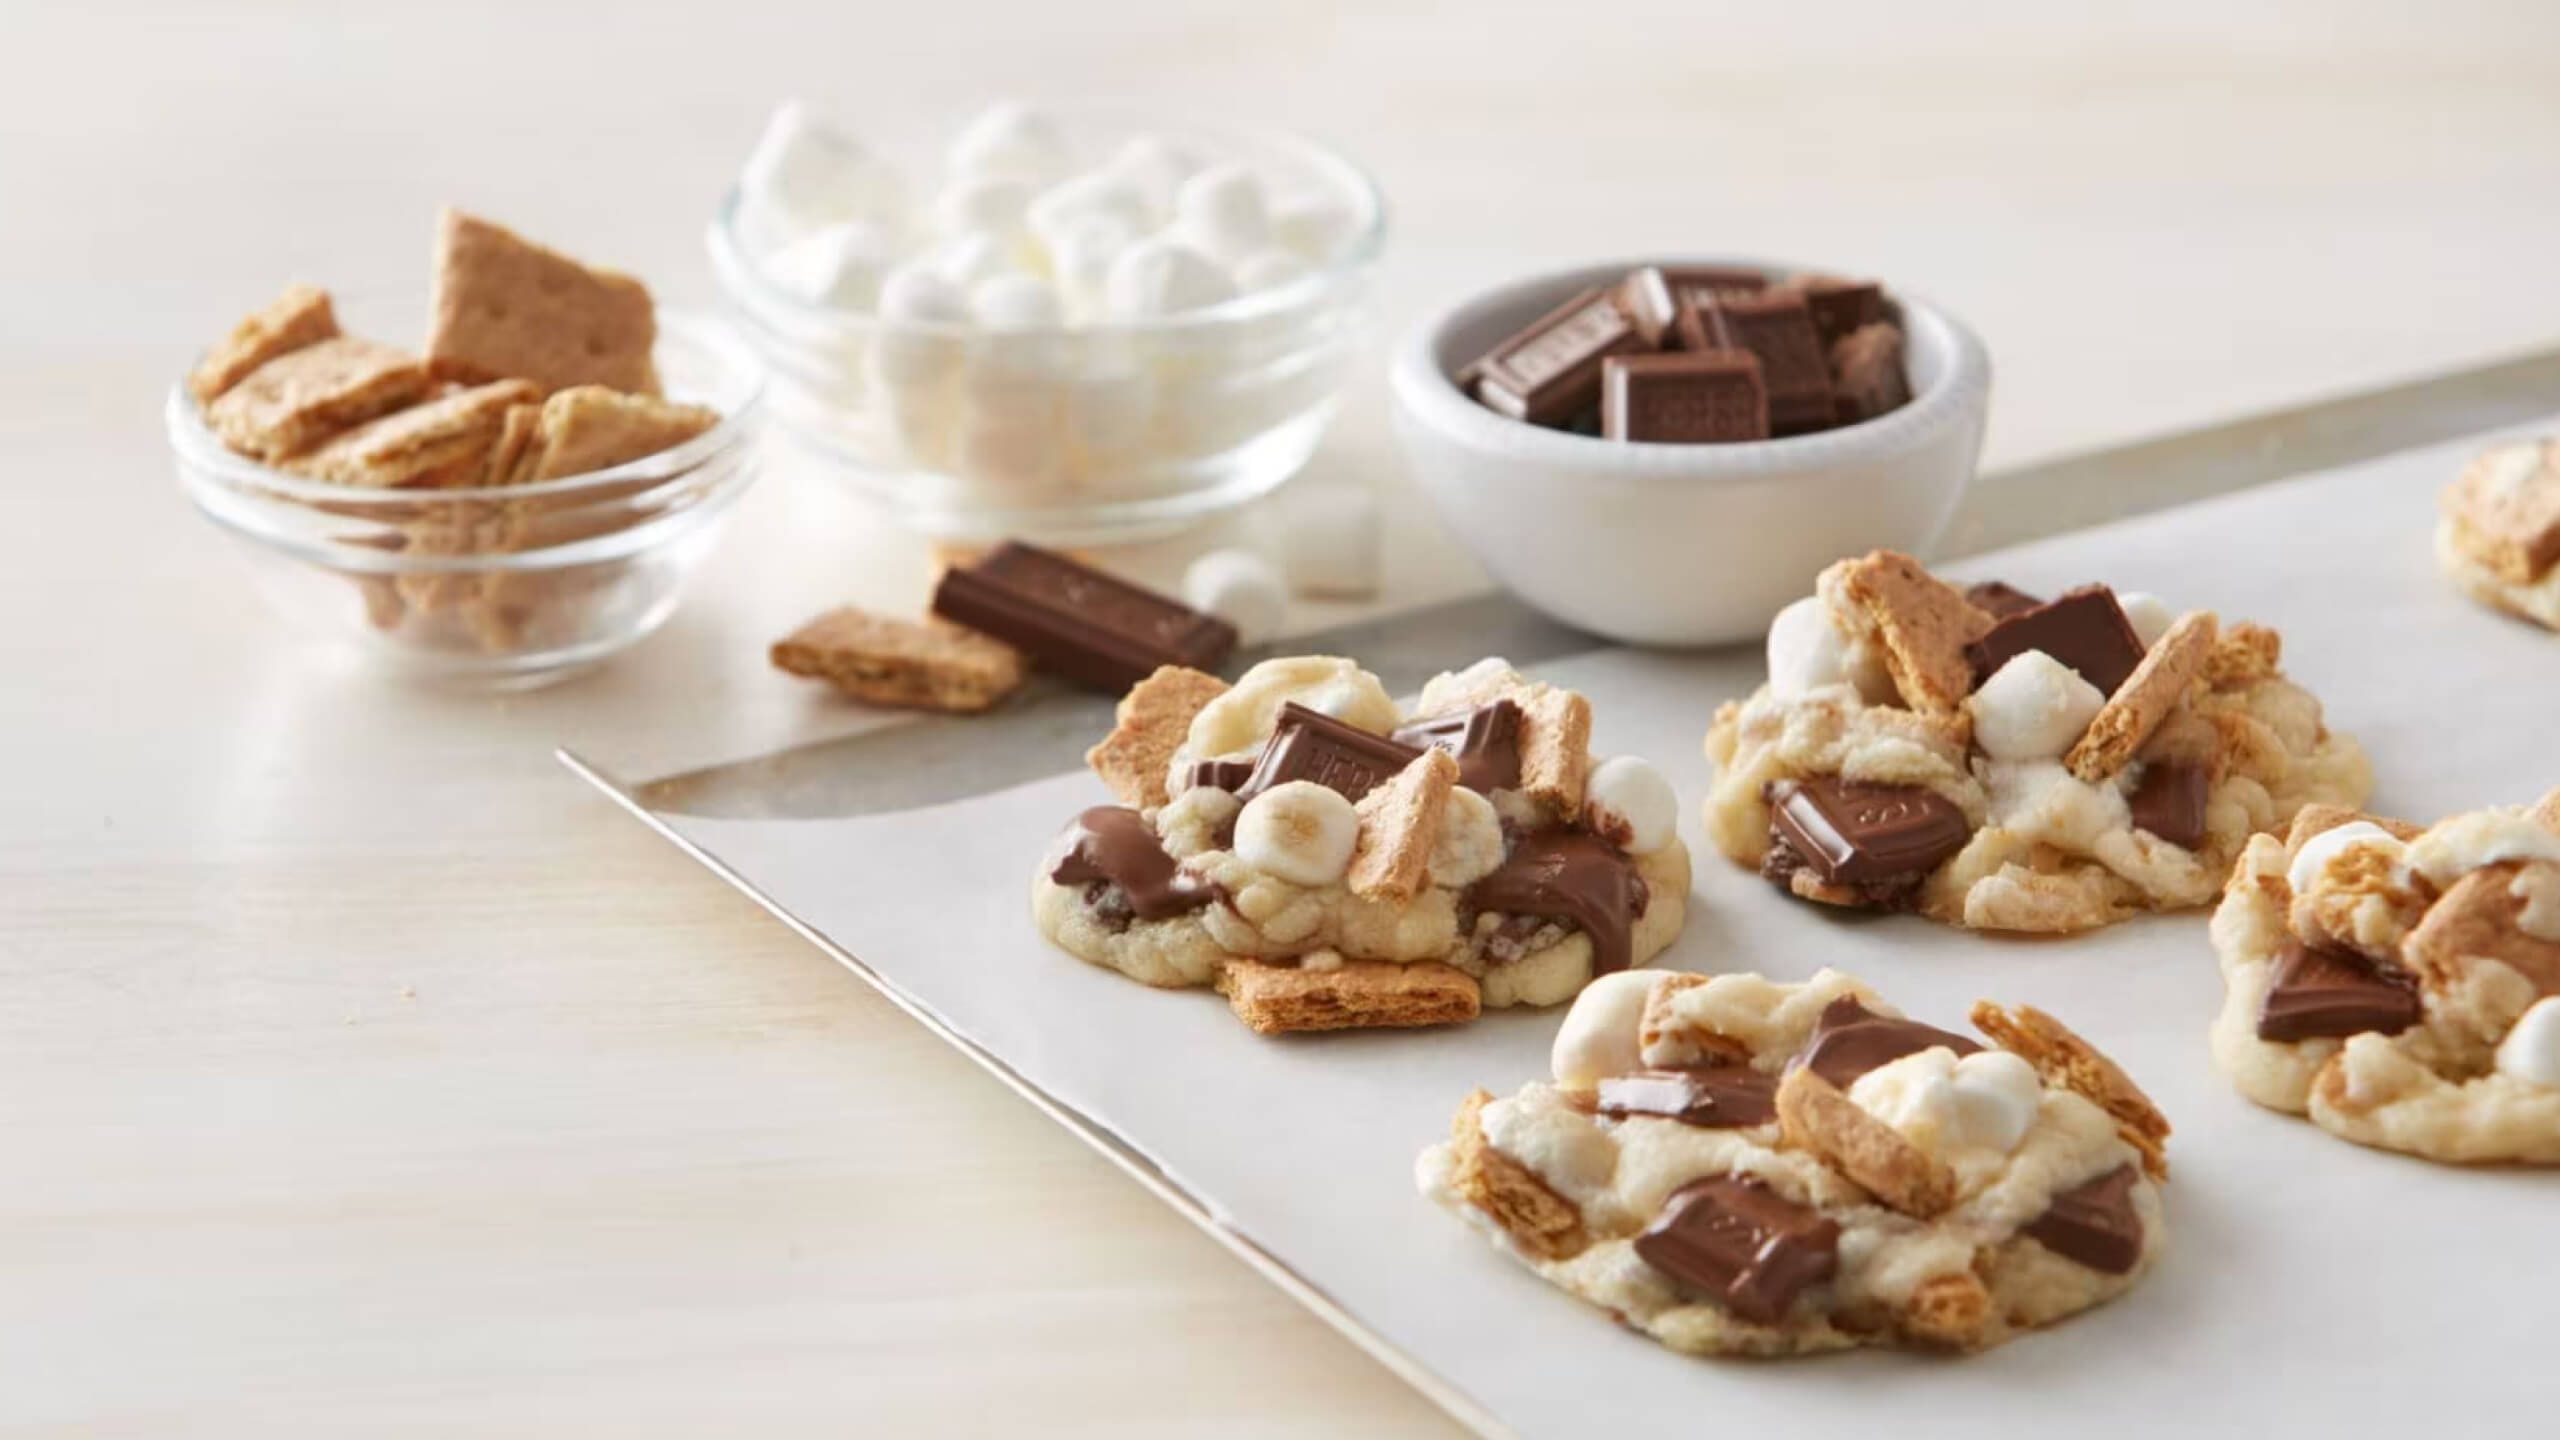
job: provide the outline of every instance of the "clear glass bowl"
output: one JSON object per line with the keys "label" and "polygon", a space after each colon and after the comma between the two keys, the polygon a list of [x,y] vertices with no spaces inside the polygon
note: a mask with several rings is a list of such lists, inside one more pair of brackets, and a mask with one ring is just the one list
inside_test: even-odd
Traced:
{"label": "clear glass bowl", "polygon": [[[439,490],[369,490],[300,477],[234,454],[211,433],[184,382],[172,387],[165,416],[180,483],[199,510],[240,544],[263,593],[280,616],[316,637],[355,645],[397,673],[495,688],[530,688],[602,660],[646,636],[674,612],[684,581],[712,546],[730,506],[757,477],[763,385],[756,357],[713,321],[662,313],[655,357],[669,398],[714,407],[724,416],[719,426],[675,449],[590,474],[513,487]],[[350,324],[351,334],[406,334],[388,325]]]}
{"label": "clear glass bowl", "polygon": [[1295,282],[1168,318],[996,332],[965,325],[888,322],[869,312],[807,301],[770,280],[743,232],[739,196],[731,190],[709,228],[708,247],[729,314],[771,370],[777,419],[857,491],[924,535],[960,540],[1019,538],[1082,544],[1164,532],[1268,492],[1302,468],[1322,437],[1368,331],[1368,280],[1385,242],[1385,205],[1366,173],[1331,151],[1289,135],[1150,126],[1069,112],[1065,122],[1080,153],[1099,156],[1130,134],[1155,132],[1344,205],[1354,222],[1339,257]]}

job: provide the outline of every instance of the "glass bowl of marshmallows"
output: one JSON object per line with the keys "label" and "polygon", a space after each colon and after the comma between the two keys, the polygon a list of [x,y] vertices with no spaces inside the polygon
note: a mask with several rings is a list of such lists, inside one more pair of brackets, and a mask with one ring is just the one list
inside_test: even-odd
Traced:
{"label": "glass bowl of marshmallows", "polygon": [[773,411],[787,431],[831,459],[856,488],[921,533],[963,541],[1014,536],[1073,544],[1162,532],[1268,492],[1303,467],[1330,422],[1343,380],[1366,335],[1368,276],[1384,245],[1384,203],[1365,173],[1331,151],[1287,135],[1158,126],[1105,113],[997,105],[960,130],[924,182],[797,103],[778,110],[710,228],[709,248],[729,312],[770,366]]}

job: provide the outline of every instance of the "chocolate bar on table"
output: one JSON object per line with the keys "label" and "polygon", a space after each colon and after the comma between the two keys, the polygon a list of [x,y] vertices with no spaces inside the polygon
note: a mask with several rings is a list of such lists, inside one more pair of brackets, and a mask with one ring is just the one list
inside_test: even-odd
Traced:
{"label": "chocolate bar on table", "polygon": [[1013,645],[1041,668],[1072,682],[1114,693],[1124,692],[1165,664],[1214,671],[1234,650],[1238,636],[1232,625],[1059,554],[1017,542],[1007,542],[973,564],[946,571],[933,598],[933,613]]}

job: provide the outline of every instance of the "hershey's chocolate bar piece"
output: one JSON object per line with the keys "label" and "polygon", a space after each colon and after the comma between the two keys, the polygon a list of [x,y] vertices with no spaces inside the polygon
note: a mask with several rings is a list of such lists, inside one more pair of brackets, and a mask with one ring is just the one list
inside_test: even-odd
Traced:
{"label": "hershey's chocolate bar piece", "polygon": [[1909,403],[1912,397],[1904,362],[1903,332],[1891,324],[1878,323],[1860,328],[1830,343],[1828,351],[1834,386],[1835,414],[1839,424],[1854,424],[1879,417]]}
{"label": "hershey's chocolate bar piece", "polygon": [[2038,608],[2045,603],[2042,599],[2001,581],[1976,582],[1965,589],[1965,598],[1978,609],[1985,611],[1997,620]]}
{"label": "hershey's chocolate bar piece", "polygon": [[945,572],[931,603],[935,614],[1014,645],[1044,670],[1081,685],[1115,693],[1124,692],[1165,664],[1213,672],[1234,650],[1238,633],[1226,622],[1056,553],[1009,541],[970,565]]}
{"label": "hershey's chocolate bar piece", "polygon": [[1744,350],[1710,350],[1610,357],[1603,366],[1602,434],[1614,440],[1701,443],[1753,441],[1769,436],[1768,404],[1758,359]]}
{"label": "hershey's chocolate bar piece", "polygon": [[2103,695],[2112,696],[2141,662],[2146,651],[2108,586],[2090,585],[2076,588],[2037,608],[2007,617],[1965,648],[1977,687],[2018,654],[2039,649],[2076,672]]}
{"label": "hershey's chocolate bar piece", "polygon": [[2313,1038],[2341,1038],[2367,1032],[2397,1034],[2419,1021],[2421,1005],[2414,985],[2398,971],[2387,972],[2357,952],[2309,945],[2290,938],[2277,956],[2255,1033],[2263,1040],[2286,1043]]}
{"label": "hershey's chocolate bar piece", "polygon": [[1060,885],[1111,884],[1124,894],[1130,912],[1140,919],[1159,920],[1182,914],[1205,906],[1214,895],[1214,885],[1181,871],[1139,812],[1124,807],[1098,806],[1082,812],[1066,834],[1050,878]]}
{"label": "hershey's chocolate bar piece", "polygon": [[1695,339],[1707,342],[1691,348],[1742,349],[1759,359],[1772,435],[1784,436],[1828,429],[1836,422],[1830,365],[1803,295],[1789,291],[1690,291],[1684,298],[1687,308],[1696,312],[1696,322],[1674,325],[1685,348]]}
{"label": "hershey's chocolate bar piece", "polygon": [[1792,1063],[1802,1065],[1844,1092],[1862,1075],[1911,1054],[1937,1047],[1948,1048],[1960,1057],[1981,1051],[1981,1044],[1964,1036],[1913,1020],[1877,1015],[1852,996],[1843,996],[1826,1005],[1804,1047]]}
{"label": "hershey's chocolate bar piece", "polygon": [[2146,765],[2142,780],[2129,797],[2132,825],[2176,846],[2193,850],[2206,836],[2206,813],[2210,788],[2210,774],[2204,765],[2157,760]]}
{"label": "hershey's chocolate bar piece", "polygon": [[1521,780],[1520,732],[1523,712],[1515,701],[1505,698],[1464,710],[1409,721],[1393,732],[1391,738],[1404,745],[1444,749],[1458,762],[1458,783],[1481,794],[1519,787]]}
{"label": "hershey's chocolate bar piece", "polygon": [[1589,831],[1551,828],[1519,837],[1501,866],[1469,887],[1465,900],[1466,910],[1542,917],[1577,925],[1591,940],[1594,975],[1623,970],[1631,963],[1633,922],[1642,914],[1649,898],[1643,882],[1624,853]]}
{"label": "hershey's chocolate bar piece", "polygon": [[1213,759],[1192,762],[1188,770],[1185,788],[1208,788],[1236,792],[1249,780],[1256,763],[1253,759]]}
{"label": "hershey's chocolate bar piece", "polygon": [[1597,1088],[1596,1109],[1608,1116],[1646,1115],[1664,1117],[1702,1128],[1747,1128],[1775,1120],[1777,1078],[1742,1064],[1734,1064],[1638,1074],[1602,1080]]}
{"label": "hershey's chocolate bar piece", "polygon": [[1673,332],[1685,296],[1692,290],[1759,290],[1767,285],[1765,277],[1758,272],[1728,267],[1641,266],[1625,275],[1611,293],[1650,347],[1658,349],[1679,339]]}
{"label": "hershey's chocolate bar piece", "polygon": [[1502,342],[1481,359],[1475,394],[1484,405],[1508,416],[1541,425],[1562,425],[1597,402],[1601,379],[1601,365],[1608,356],[1647,350],[1643,335],[1607,290],[1595,287],[1582,292]]}
{"label": "hershey's chocolate bar piece", "polygon": [[1246,801],[1280,784],[1303,780],[1327,786],[1355,802],[1420,756],[1418,748],[1361,729],[1290,701],[1283,705],[1273,733],[1247,779],[1233,792]]}
{"label": "hershey's chocolate bar piece", "polygon": [[2140,1260],[2145,1229],[2132,1201],[2135,1170],[2128,1164],[2054,1196],[2045,1213],[2022,1228],[2024,1233],[2061,1257],[2106,1274],[2121,1275],[2130,1272]]}
{"label": "hershey's chocolate bar piece", "polygon": [[1951,801],[1923,787],[1868,785],[1827,776],[1777,782],[1770,790],[1773,833],[1786,840],[1824,880],[1836,884],[1858,884],[1931,870],[1966,844],[1972,831],[1963,811]]}
{"label": "hershey's chocolate bar piece", "polygon": [[1863,327],[1888,321],[1882,289],[1876,282],[1819,274],[1804,274],[1791,277],[1776,287],[1804,295],[1811,317],[1826,349]]}
{"label": "hershey's chocolate bar piece", "polygon": [[1809,1207],[1785,1198],[1761,1181],[1729,1174],[1690,1182],[1671,1194],[1663,1210],[1631,1243],[1635,1252],[1647,1265],[1748,1321],[1765,1325],[1778,1323],[1805,1290],[1830,1278],[1836,1269],[1840,1226]]}

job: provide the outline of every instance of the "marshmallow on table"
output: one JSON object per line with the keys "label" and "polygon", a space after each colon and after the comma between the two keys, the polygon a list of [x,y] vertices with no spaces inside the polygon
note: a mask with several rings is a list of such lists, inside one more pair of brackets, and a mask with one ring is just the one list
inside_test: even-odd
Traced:
{"label": "marshmallow on table", "polygon": [[950,147],[946,162],[951,175],[966,177],[1007,177],[1043,185],[1065,175],[1071,162],[1070,148],[1058,123],[1044,112],[1018,102],[1006,102],[989,108],[963,128]]}
{"label": "marshmallow on table", "polygon": [[1367,598],[1378,591],[1381,567],[1380,527],[1376,499],[1365,487],[1343,483],[1294,485],[1282,498],[1280,534],[1284,566],[1293,592],[1302,596],[1349,599]]}
{"label": "marshmallow on table", "polygon": [[2495,1057],[2496,1070],[2500,1073],[2539,1087],[2560,1088],[2560,997],[2542,997],[2521,1016],[2498,1047]]}
{"label": "marshmallow on table", "polygon": [[1633,855],[1653,854],[1668,845],[1676,833],[1678,804],[1675,792],[1662,774],[1648,762],[1636,756],[1615,756],[1594,765],[1587,779],[1585,804],[1595,830],[1604,835],[1624,832],[1624,848]]}
{"label": "marshmallow on table", "polygon": [[882,280],[895,261],[895,240],[882,226],[855,221],[826,227],[794,241],[773,254],[767,265],[768,277],[784,289],[810,303],[868,310],[876,304]]}
{"label": "marshmallow on table", "polygon": [[1183,599],[1192,608],[1217,617],[1236,627],[1241,644],[1254,647],[1276,636],[1285,618],[1286,586],[1277,569],[1261,556],[1243,549],[1221,549],[1201,555],[1187,567],[1182,584]]}
{"label": "marshmallow on table", "polygon": [[2072,669],[2040,650],[2028,650],[2012,658],[1980,686],[1966,704],[1973,717],[1975,741],[1985,754],[1996,760],[2042,760],[2060,757],[2081,737],[2104,704],[2106,698]]}
{"label": "marshmallow on table", "polygon": [[1174,199],[1174,228],[1190,243],[1213,258],[1231,265],[1268,246],[1270,236],[1269,216],[1261,186],[1249,170],[1230,162],[1204,168],[1183,182]]}
{"label": "marshmallow on table", "polygon": [[1626,970],[1598,976],[1580,991],[1558,1031],[1551,1049],[1551,1071],[1556,1085],[1579,1090],[1593,1089],[1603,1080],[1631,1074],[1644,1069],[1640,1050],[1642,1015],[1654,982],[1662,972],[1651,970]]}
{"label": "marshmallow on table", "polygon": [[2145,650],[2155,646],[2177,618],[2164,601],[2146,592],[2125,592],[2117,596],[2119,607]]}
{"label": "marshmallow on table", "polygon": [[1144,238],[1120,253],[1112,263],[1105,285],[1105,312],[1114,319],[1131,320],[1158,318],[1217,305],[1234,297],[1233,284],[1222,267],[1186,244],[1160,236]]}
{"label": "marshmallow on table", "polygon": [[1351,801],[1330,788],[1310,781],[1286,781],[1256,796],[1245,805],[1235,821],[1234,852],[1246,865],[1290,883],[1311,888],[1335,884],[1346,874],[1358,837],[1358,818]]}
{"label": "marshmallow on table", "polygon": [[741,205],[752,237],[766,244],[779,244],[824,227],[858,221],[893,225],[903,210],[903,188],[895,171],[850,136],[820,120],[799,101],[781,105],[770,118],[742,172],[740,182]]}

